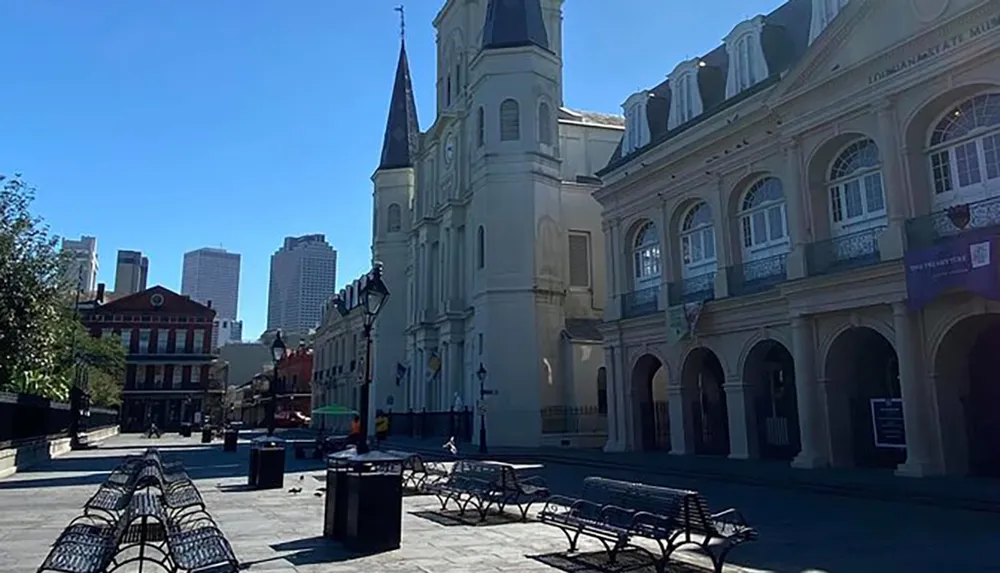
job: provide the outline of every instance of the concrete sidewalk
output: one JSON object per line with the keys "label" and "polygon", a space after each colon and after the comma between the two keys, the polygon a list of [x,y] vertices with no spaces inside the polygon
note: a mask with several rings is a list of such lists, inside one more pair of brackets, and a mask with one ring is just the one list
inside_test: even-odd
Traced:
{"label": "concrete sidewalk", "polygon": [[[541,463],[574,466],[584,469],[626,469],[642,474],[683,477],[759,486],[801,490],[827,494],[1000,513],[1000,482],[982,479],[949,477],[915,478],[897,477],[887,470],[836,468],[805,470],[791,468],[788,463],[754,460],[736,460],[707,456],[675,456],[660,452],[641,452],[607,453],[598,450],[491,447],[487,458],[515,462],[537,461]],[[414,438],[392,437],[386,442],[387,447],[437,457],[452,457],[442,448],[443,438]],[[476,444],[458,444],[459,457],[481,458]]]}

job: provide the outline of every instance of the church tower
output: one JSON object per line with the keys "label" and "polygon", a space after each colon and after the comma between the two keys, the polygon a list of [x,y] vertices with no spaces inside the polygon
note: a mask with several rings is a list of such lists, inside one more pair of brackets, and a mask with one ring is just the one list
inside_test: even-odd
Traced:
{"label": "church tower", "polygon": [[400,49],[379,167],[374,173],[372,258],[383,264],[383,278],[390,293],[390,298],[374,325],[373,340],[373,369],[372,408],[379,408],[402,404],[403,398],[396,383],[397,365],[405,363],[405,334],[407,318],[407,269],[409,262],[409,250],[408,237],[412,222],[411,207],[415,189],[415,163],[419,140],[419,128],[404,37],[401,41]]}
{"label": "church tower", "polygon": [[499,391],[488,399],[487,424],[491,441],[529,446],[537,445],[541,435],[540,408],[566,403],[556,382],[561,377],[560,337],[564,327],[566,232],[562,225],[561,166],[557,117],[562,101],[561,18],[561,0],[489,0],[484,20],[481,49],[472,65],[473,195],[470,216],[474,230],[474,303],[479,355],[487,371],[486,386]]}

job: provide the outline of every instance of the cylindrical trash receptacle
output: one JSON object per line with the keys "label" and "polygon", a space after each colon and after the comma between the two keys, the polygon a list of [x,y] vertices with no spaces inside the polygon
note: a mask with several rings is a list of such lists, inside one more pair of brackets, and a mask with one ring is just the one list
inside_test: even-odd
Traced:
{"label": "cylindrical trash receptacle", "polygon": [[212,428],[207,426],[203,426],[201,434],[201,443],[205,444],[206,443],[211,443],[212,439]]}
{"label": "cylindrical trash receptacle", "polygon": [[224,429],[224,437],[223,452],[237,452],[238,430],[231,428]]}
{"label": "cylindrical trash receptacle", "polygon": [[249,454],[248,485],[256,488],[258,480],[259,462],[258,464],[259,448],[258,438],[251,441]]}
{"label": "cylindrical trash receptacle", "polygon": [[347,527],[348,493],[346,476],[350,468],[346,460],[355,455],[353,451],[335,454],[327,457],[327,467],[325,501],[323,536],[330,539],[338,541],[343,540],[346,534]]}
{"label": "cylindrical trash receptacle", "polygon": [[283,439],[272,436],[264,436],[260,438],[256,459],[258,466],[257,474],[256,489],[275,489],[283,487],[285,468],[285,453],[286,447]]}
{"label": "cylindrical trash receptacle", "polygon": [[189,422],[182,422],[180,428],[180,433],[181,437],[191,437],[192,433],[192,424]]}
{"label": "cylindrical trash receptacle", "polygon": [[347,529],[344,542],[347,547],[356,551],[377,552],[397,549],[401,546],[402,498],[402,479],[403,457],[389,453],[375,451],[350,458],[351,471],[346,473],[347,497]]}

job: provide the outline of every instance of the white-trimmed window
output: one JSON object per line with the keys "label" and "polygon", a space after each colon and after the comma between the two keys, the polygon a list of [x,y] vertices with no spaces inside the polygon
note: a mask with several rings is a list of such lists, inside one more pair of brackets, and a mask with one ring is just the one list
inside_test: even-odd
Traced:
{"label": "white-trimmed window", "polygon": [[387,232],[397,232],[401,230],[401,209],[400,205],[396,203],[389,204],[387,211]]}
{"label": "white-trimmed window", "polygon": [[191,367],[190,378],[190,384],[200,384],[201,380],[201,366],[195,365]]}
{"label": "white-trimmed window", "polygon": [[174,353],[186,353],[187,337],[187,329],[179,329],[175,331],[175,338]]}
{"label": "white-trimmed window", "polygon": [[1000,195],[1000,92],[980,95],[965,101],[947,113],[935,126],[930,136],[929,154],[931,175],[934,189],[934,206],[936,211],[958,204],[975,202]]}
{"label": "white-trimmed window", "polygon": [[179,388],[182,384],[182,379],[183,367],[180,365],[172,365],[172,387]]}
{"label": "white-trimmed window", "polygon": [[520,126],[519,105],[517,101],[513,99],[506,99],[501,104],[499,112],[500,128],[500,137],[501,141],[517,141],[520,137]]}
{"label": "white-trimmed window", "polygon": [[714,221],[711,209],[707,203],[703,201],[690,208],[683,217],[681,225],[681,238],[682,272],[685,278],[699,276],[716,270],[716,247]]}
{"label": "white-trimmed window", "polygon": [[741,206],[741,226],[744,261],[755,260],[786,253],[789,246],[787,223],[786,201],[781,181],[774,177],[765,177],[754,183],[745,194]]}
{"label": "white-trimmed window", "polygon": [[543,101],[538,104],[538,119],[537,123],[538,131],[538,142],[545,145],[552,145],[553,138],[552,117],[551,108],[548,103]]}
{"label": "white-trimmed window", "polygon": [[625,131],[622,148],[622,155],[624,156],[649,143],[650,139],[646,107],[649,97],[649,91],[641,91],[630,96],[623,105],[625,116]]}
{"label": "white-trimmed window", "polygon": [[702,63],[698,60],[692,60],[678,65],[670,75],[669,82],[671,93],[670,111],[668,121],[668,129],[673,129],[695,118],[703,112],[703,104],[698,83],[698,72]]}
{"label": "white-trimmed window", "polygon": [[870,139],[859,139],[846,146],[833,161],[829,174],[828,194],[830,203],[831,229],[834,237],[875,227],[881,225],[887,216],[883,185],[880,153],[876,143]]}
{"label": "white-trimmed window", "polygon": [[727,99],[734,96],[767,78],[769,71],[761,43],[761,35],[764,21],[762,15],[738,24],[724,40],[729,60],[726,93]]}
{"label": "white-trimmed window", "polygon": [[658,284],[661,274],[661,251],[659,234],[655,225],[652,221],[646,221],[637,231],[633,240],[632,257],[634,286],[638,289]]}
{"label": "white-trimmed window", "polygon": [[836,17],[843,8],[848,4],[849,0],[812,0],[812,15],[809,40],[810,44],[823,32]]}

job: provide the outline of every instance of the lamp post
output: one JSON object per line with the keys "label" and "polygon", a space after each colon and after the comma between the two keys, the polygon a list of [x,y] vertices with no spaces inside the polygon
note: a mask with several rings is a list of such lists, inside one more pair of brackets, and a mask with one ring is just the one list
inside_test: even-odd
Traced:
{"label": "lamp post", "polygon": [[272,379],[268,385],[268,392],[269,400],[266,405],[267,436],[273,436],[275,428],[275,416],[277,396],[279,384],[278,370],[280,361],[285,357],[286,351],[286,347],[281,337],[280,329],[276,334],[276,338],[272,344],[271,349],[273,364],[273,375]]}
{"label": "lamp post", "polygon": [[[357,453],[362,454],[369,452],[370,448],[367,442],[368,432],[368,417],[370,405],[370,388],[372,381],[371,361],[372,347],[372,329],[375,321],[388,299],[390,294],[382,278],[382,263],[376,262],[366,278],[358,297],[364,312],[363,333],[366,345],[364,380],[361,385],[359,409],[361,437],[361,441],[357,447]],[[341,316],[346,317],[350,311],[342,297],[335,295],[333,302]]]}
{"label": "lamp post", "polygon": [[485,389],[485,382],[487,375],[487,371],[481,362],[476,374],[480,384],[479,392],[480,396],[479,405],[480,427],[479,432],[479,453],[484,454],[488,453],[487,442],[487,432],[485,419],[487,411],[485,398],[491,395],[495,395],[498,391],[491,389]]}

